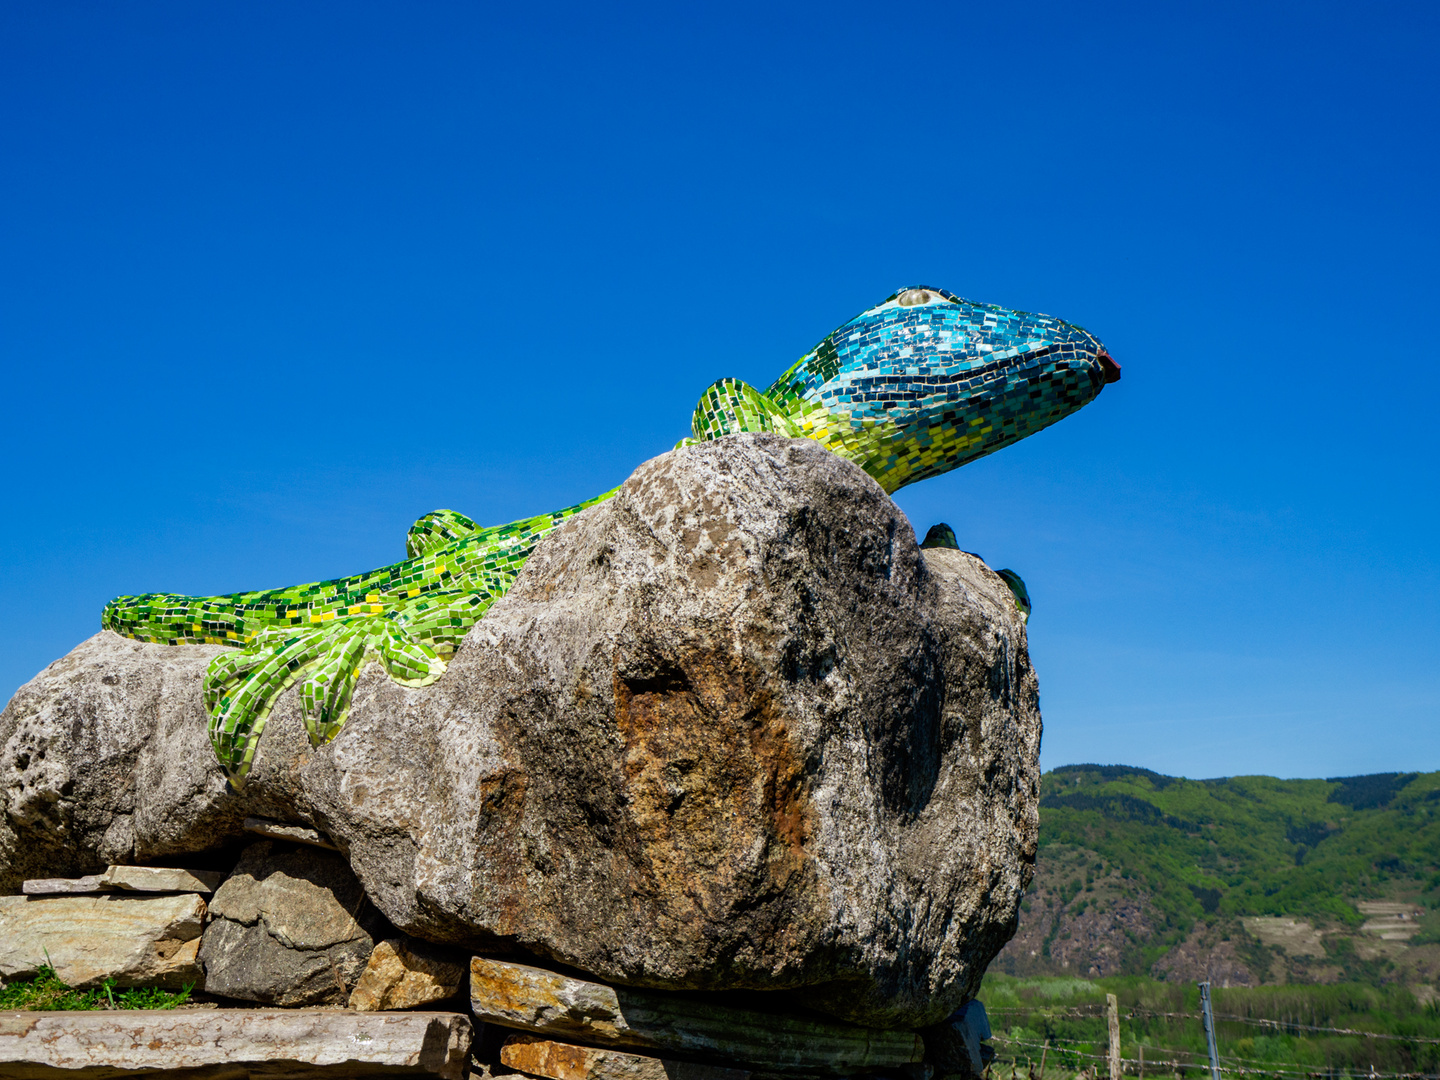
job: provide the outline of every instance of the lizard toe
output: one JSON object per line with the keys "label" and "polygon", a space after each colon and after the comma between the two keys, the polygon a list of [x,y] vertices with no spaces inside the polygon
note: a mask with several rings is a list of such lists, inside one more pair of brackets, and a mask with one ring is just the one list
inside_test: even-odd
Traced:
{"label": "lizard toe", "polygon": [[312,746],[318,746],[334,738],[347,718],[355,683],[366,656],[369,640],[364,627],[347,627],[346,632],[328,643],[323,653],[308,667],[299,691],[303,719]]}
{"label": "lizard toe", "polygon": [[297,633],[272,633],[255,640],[242,649],[218,655],[208,664],[203,691],[209,717],[207,727],[210,740],[233,786],[239,789],[252,763],[257,743],[276,698],[320,655],[323,647],[321,632],[308,630]]}

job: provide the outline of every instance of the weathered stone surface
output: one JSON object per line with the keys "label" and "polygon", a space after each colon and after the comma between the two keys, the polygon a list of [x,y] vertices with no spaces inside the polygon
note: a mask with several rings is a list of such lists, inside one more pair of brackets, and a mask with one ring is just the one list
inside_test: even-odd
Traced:
{"label": "weathered stone surface", "polygon": [[470,964],[471,1011],[480,1019],[503,1026],[610,1046],[644,1048],[710,1057],[775,1072],[822,1073],[891,1068],[917,1063],[924,1059],[924,1043],[915,1032],[878,1030],[798,1016],[731,1007],[689,996],[617,988],[519,964],[475,956]]}
{"label": "weathered stone surface", "polygon": [[397,938],[380,942],[374,949],[349,999],[350,1008],[362,1011],[405,1009],[447,999],[457,993],[465,972],[464,965],[431,946],[414,940]]}
{"label": "weathered stone surface", "polygon": [[119,895],[38,897],[0,896],[0,976],[6,979],[34,977],[40,967],[50,962],[61,981],[81,989],[100,985],[109,976],[120,986],[159,986],[173,988],[199,983],[203,976],[196,959],[206,912],[205,902],[196,894],[132,898]]}
{"label": "weathered stone surface", "polygon": [[208,1079],[287,1078],[431,1075],[450,1080],[462,1078],[472,1036],[472,1024],[463,1014],[427,1012],[367,1014],[326,1010],[212,1010],[68,1012],[0,1012],[0,1074],[11,1080],[36,1080],[60,1077],[82,1080],[153,1074],[144,1070],[177,1070],[205,1070],[196,1074]]}
{"label": "weathered stone surface", "polygon": [[24,882],[21,892],[25,895],[96,894],[110,892],[180,893],[189,892],[210,894],[225,876],[221,872],[111,865],[103,874],[82,876],[78,878],[33,879]]}
{"label": "weathered stone surface", "polygon": [[0,892],[16,892],[22,879],[102,873],[108,864],[152,860],[151,856],[208,849],[239,833],[240,819],[216,790],[217,773],[204,731],[201,695],[204,659],[219,647],[167,648],[101,633],[51,665],[14,695],[0,719]]}
{"label": "weathered stone surface", "polygon": [[101,882],[115,889],[130,892],[189,892],[211,894],[225,877],[224,873],[213,871],[191,871],[180,869],[112,865],[100,877]]}
{"label": "weathered stone surface", "polygon": [[210,909],[213,921],[205,930],[199,956],[206,970],[205,987],[207,993],[285,1006],[345,1003],[375,945],[371,932],[384,926],[342,857],[310,848],[293,848],[264,841],[252,845],[213,897]]}
{"label": "weathered stone surface", "polygon": [[519,1035],[509,1038],[502,1048],[500,1056],[503,1065],[521,1072],[551,1080],[748,1080],[751,1072],[746,1070],[657,1058],[611,1049],[602,1049]]}
{"label": "weathered stone surface", "polygon": [[907,520],[867,475],[808,440],[740,435],[668,453],[640,467],[615,498],[575,518],[542,542],[510,593],[492,607],[431,688],[401,688],[372,665],[359,679],[348,724],[330,745],[309,749],[292,691],[276,705],[243,793],[229,792],[205,741],[199,680],[215,647],[161,647],[99,634],[25,686],[0,716],[0,867],[10,878],[91,871],[110,861],[146,861],[235,841],[247,816],[313,824],[334,839],[377,904],[402,931],[434,941],[479,947],[518,945],[615,982],[656,988],[792,990],[813,1006],[872,1023],[934,1024],[974,992],[986,963],[1010,934],[1036,843],[1040,719],[1022,622],[1004,582],[975,558],[954,550],[919,551]]}
{"label": "weathered stone surface", "polygon": [[115,888],[104,881],[102,875],[88,875],[77,878],[53,878],[25,880],[21,889],[22,895],[33,896],[66,895],[87,895],[114,892]]}
{"label": "weathered stone surface", "polygon": [[335,844],[320,831],[306,826],[288,824],[255,817],[247,817],[242,824],[246,831],[273,839],[293,842],[330,850],[338,850]]}

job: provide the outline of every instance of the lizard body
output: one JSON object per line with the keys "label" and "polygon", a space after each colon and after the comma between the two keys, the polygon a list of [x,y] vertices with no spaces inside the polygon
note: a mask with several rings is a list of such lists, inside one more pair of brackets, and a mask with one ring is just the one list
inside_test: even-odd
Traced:
{"label": "lizard body", "polygon": [[[834,330],[763,392],[735,379],[721,379],[704,393],[693,417],[690,444],[741,431],[767,431],[813,439],[864,468],[888,493],[1000,449],[1080,408],[1120,371],[1092,334],[1058,319],[964,301],[945,291],[919,287],[900,291]],[[394,680],[410,686],[426,686],[445,672],[446,658],[493,602],[505,593],[540,538],[572,516],[614,495],[615,489],[563,510],[485,529],[453,510],[434,511],[414,523],[406,540],[407,560],[368,573],[282,589],[208,597],[156,594],[117,597],[104,608],[102,626],[138,640],[174,644],[217,643],[235,647],[210,662],[204,688],[211,742],[233,784],[242,784],[269,712],[281,692],[298,681],[306,728],[314,745],[334,737],[345,720],[356,677],[367,659],[378,660]]]}

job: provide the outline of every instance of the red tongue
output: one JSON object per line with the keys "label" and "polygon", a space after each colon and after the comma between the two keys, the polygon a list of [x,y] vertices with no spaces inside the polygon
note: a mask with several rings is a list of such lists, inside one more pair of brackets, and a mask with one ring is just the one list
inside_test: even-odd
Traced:
{"label": "red tongue", "polygon": [[1106,384],[1117,382],[1121,379],[1121,368],[1105,350],[1101,349],[1097,355],[1104,373]]}

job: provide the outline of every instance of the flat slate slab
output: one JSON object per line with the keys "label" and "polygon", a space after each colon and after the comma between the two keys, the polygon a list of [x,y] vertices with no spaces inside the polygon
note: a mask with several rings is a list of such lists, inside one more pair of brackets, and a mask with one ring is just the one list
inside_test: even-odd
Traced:
{"label": "flat slate slab", "polygon": [[471,963],[471,1005],[477,1018],[504,1026],[587,1043],[665,1051],[744,1065],[763,1072],[828,1073],[904,1067],[922,1062],[924,1045],[917,1032],[880,1030],[837,1022],[727,1007],[683,995],[618,988],[565,976],[548,970],[475,956]]}
{"label": "flat slate slab", "polygon": [[22,884],[22,894],[32,896],[95,894],[111,892],[185,893],[211,894],[224,879],[225,873],[213,871],[191,871],[181,869],[110,865],[104,873],[71,879],[30,879]]}
{"label": "flat slate slab", "polygon": [[61,878],[25,880],[22,885],[22,894],[29,896],[75,895],[84,895],[113,892],[114,887],[104,882],[103,875],[96,874],[70,879]]}
{"label": "flat slate slab", "polygon": [[289,824],[258,817],[247,817],[242,824],[246,831],[272,839],[293,842],[333,851],[340,850],[330,838],[318,830],[303,825]]}
{"label": "flat slate slab", "polygon": [[618,1050],[589,1047],[516,1035],[501,1048],[501,1064],[523,1073],[552,1080],[749,1080],[751,1072],[739,1069],[662,1059]]}
{"label": "flat slate slab", "polygon": [[197,1010],[125,1010],[86,1012],[0,1012],[0,1075],[9,1080],[108,1080],[146,1070],[202,1070],[196,1075],[221,1080],[402,1075],[437,1076],[447,1080],[461,1080],[472,1036],[472,1023],[464,1014],[443,1012],[357,1013],[341,1010],[249,1009]]}
{"label": "flat slate slab", "polygon": [[226,876],[222,871],[191,871],[180,869],[111,865],[101,877],[103,883],[119,891],[163,893],[193,893],[212,894]]}

